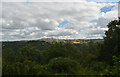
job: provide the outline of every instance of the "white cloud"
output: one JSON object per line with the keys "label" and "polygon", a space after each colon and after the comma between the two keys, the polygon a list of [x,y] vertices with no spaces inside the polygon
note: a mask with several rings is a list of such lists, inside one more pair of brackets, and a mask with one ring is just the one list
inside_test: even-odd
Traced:
{"label": "white cloud", "polygon": [[100,16],[101,16],[98,20],[96,26],[99,26],[104,28],[108,27],[106,25],[111,21],[117,19],[118,15],[118,6],[116,6],[112,9],[113,10],[106,13],[104,13],[102,12]]}
{"label": "white cloud", "polygon": [[[114,5],[116,4],[108,3],[109,4],[102,3],[88,2],[84,0],[81,1],[77,3],[75,2],[66,3],[66,2],[59,3],[53,2],[43,3],[45,2],[35,3],[5,3],[4,1],[2,9],[3,17],[2,24],[4,25],[2,26],[3,32],[3,39],[6,40],[12,40],[31,39],[44,38],[48,37],[61,38],[68,38],[66,39],[73,38],[97,38],[97,35],[100,39],[104,33],[104,29],[106,29],[106,24],[113,19],[116,19],[117,17],[117,9],[116,7],[112,9],[113,10],[106,13],[101,13],[100,10],[102,7]],[[65,24],[63,27],[64,28],[58,28],[59,24],[63,22],[65,20],[66,20],[70,23]],[[97,22],[89,22],[92,20],[97,20]]]}

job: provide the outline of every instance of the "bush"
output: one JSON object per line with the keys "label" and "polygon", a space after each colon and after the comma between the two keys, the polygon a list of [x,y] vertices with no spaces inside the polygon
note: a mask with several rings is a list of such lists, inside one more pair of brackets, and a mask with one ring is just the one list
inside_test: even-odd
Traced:
{"label": "bush", "polygon": [[44,59],[45,63],[47,64],[50,60],[51,59],[59,57],[64,57],[65,59],[65,57],[73,59],[77,59],[76,60],[78,59],[80,54],[79,53],[79,52],[72,44],[68,43],[56,43],[54,44],[45,51],[44,54],[45,54]]}
{"label": "bush", "polygon": [[112,71],[112,75],[119,75],[120,77],[120,54],[117,58],[117,56],[113,56],[113,61],[114,63]]}
{"label": "bush", "polygon": [[42,65],[39,64],[35,65],[32,69],[32,74],[35,75],[39,75],[37,76],[42,75],[49,75],[50,73],[47,65]]}
{"label": "bush", "polygon": [[57,73],[62,73],[73,74],[77,71],[78,63],[74,60],[70,60],[72,59],[59,57],[57,58],[52,58],[54,59],[50,60],[49,64],[49,67],[52,72],[52,73],[56,74]]}
{"label": "bush", "polygon": [[39,62],[40,64],[41,58],[41,52],[34,47],[32,46],[26,46],[24,47],[19,49],[19,52],[18,50],[16,57],[17,55],[16,61],[24,62],[26,60]]}

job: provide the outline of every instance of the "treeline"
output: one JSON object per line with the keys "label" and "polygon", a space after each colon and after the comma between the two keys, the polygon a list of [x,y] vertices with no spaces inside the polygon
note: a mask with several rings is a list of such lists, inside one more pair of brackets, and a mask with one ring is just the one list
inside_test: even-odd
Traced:
{"label": "treeline", "polygon": [[40,50],[40,49],[36,47],[40,47],[42,45],[36,46],[30,45],[26,45],[22,47],[19,47],[19,49],[15,51],[14,49],[4,47],[3,52],[3,59],[2,64],[3,62],[2,72],[3,76],[8,75],[32,75],[36,76],[45,75],[115,75],[119,76],[120,70],[120,34],[119,21],[115,20],[113,21],[112,21],[107,25],[109,29],[105,33],[106,37],[104,37],[104,42],[102,43],[92,42],[85,43],[81,45],[79,45],[83,47],[80,49],[71,43],[68,42],[64,43],[65,42],[55,43],[50,45],[44,49]]}

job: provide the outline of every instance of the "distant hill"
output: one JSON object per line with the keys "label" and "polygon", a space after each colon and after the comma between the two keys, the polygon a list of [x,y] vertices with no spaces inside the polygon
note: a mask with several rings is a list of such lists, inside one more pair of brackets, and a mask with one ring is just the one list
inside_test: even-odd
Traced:
{"label": "distant hill", "polygon": [[80,49],[81,49],[81,45],[84,43],[87,43],[91,41],[96,42],[101,42],[104,40],[100,39],[74,39],[70,40],[58,39],[49,38],[47,39],[33,40],[18,41],[3,41],[2,44],[2,49],[11,49],[15,51],[19,50],[19,48],[21,48],[25,46],[30,45],[35,47],[40,50],[44,50],[50,46],[52,44],[56,43],[57,42],[61,42],[65,43],[68,42],[73,44],[79,48]]}

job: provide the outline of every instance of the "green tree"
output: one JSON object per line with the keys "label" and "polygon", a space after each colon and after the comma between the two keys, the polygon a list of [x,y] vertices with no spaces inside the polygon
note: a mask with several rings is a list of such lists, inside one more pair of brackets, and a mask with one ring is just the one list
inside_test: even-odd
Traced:
{"label": "green tree", "polygon": [[79,63],[78,63],[74,60],[72,60],[68,58],[67,58],[57,57],[59,58],[54,58],[50,60],[49,64],[49,68],[50,68],[53,74],[62,73],[71,74],[75,74],[76,70],[77,71]]}
{"label": "green tree", "polygon": [[13,75],[23,75],[23,70],[24,72],[23,65],[23,64],[19,62],[14,62],[16,63],[13,63],[11,67],[13,68],[11,70]]}
{"label": "green tree", "polygon": [[110,64],[112,61],[112,56],[114,55],[118,55],[120,52],[120,25],[119,23],[118,25],[119,21],[115,20],[113,21],[112,21],[107,25],[108,29],[105,33],[106,36],[104,38],[104,44],[102,48],[101,57],[101,59],[109,62]]}
{"label": "green tree", "polygon": [[33,61],[29,61],[27,60],[23,62],[23,66],[24,64],[23,68],[24,70],[23,71],[23,75],[32,75],[32,71],[34,71],[32,69],[37,63]]}
{"label": "green tree", "polygon": [[32,70],[32,74],[36,76],[43,75],[49,75],[50,73],[48,67],[48,65],[44,65],[38,64],[34,66],[33,66]]}
{"label": "green tree", "polygon": [[56,43],[54,44],[45,51],[44,54],[45,55],[44,58],[45,63],[48,63],[50,59],[60,57],[66,57],[77,60],[78,58],[79,60],[79,50],[78,52],[77,48],[74,48],[76,47],[69,43]]}
{"label": "green tree", "polygon": [[20,49],[19,50],[17,53],[17,54],[16,58],[17,56],[16,61],[24,62],[26,60],[39,62],[40,64],[41,60],[41,52],[34,47],[32,46],[26,46]]}
{"label": "green tree", "polygon": [[13,50],[10,48],[6,49],[3,49],[2,53],[2,57],[7,60],[7,61],[13,63],[11,62],[15,62],[15,54],[14,50]]}
{"label": "green tree", "polygon": [[112,71],[112,75],[116,75],[120,76],[120,54],[117,58],[117,56],[113,56],[113,66]]}

